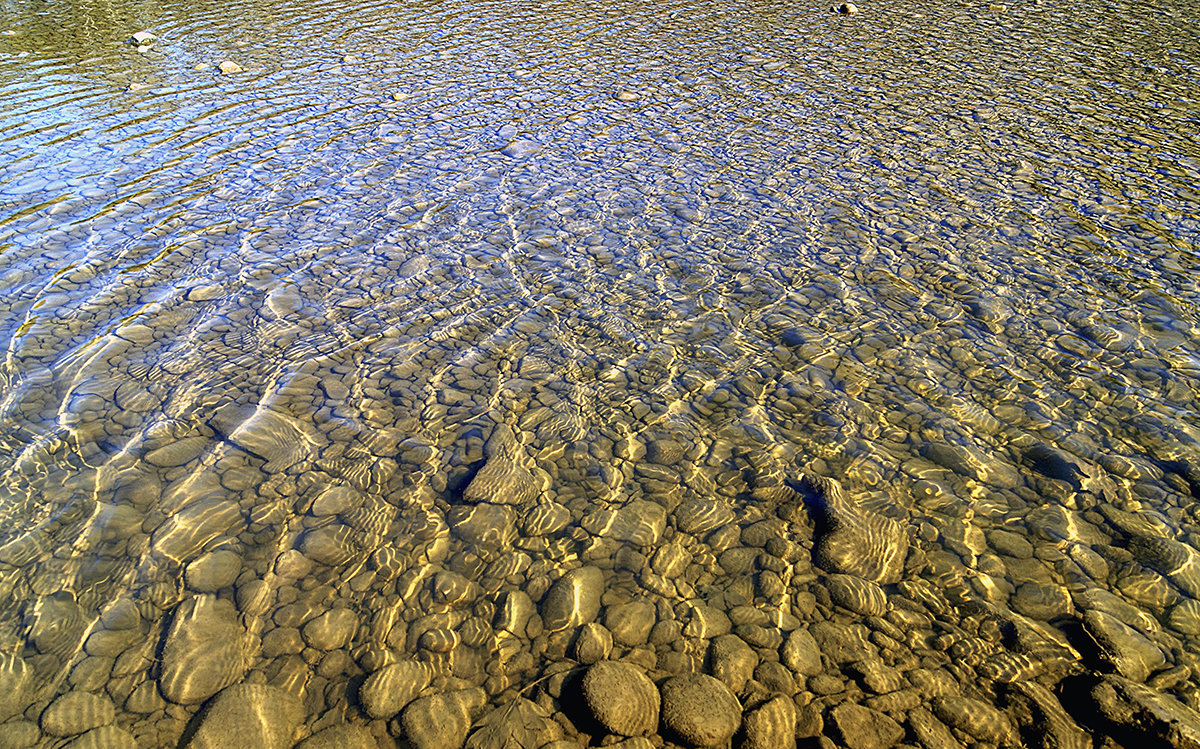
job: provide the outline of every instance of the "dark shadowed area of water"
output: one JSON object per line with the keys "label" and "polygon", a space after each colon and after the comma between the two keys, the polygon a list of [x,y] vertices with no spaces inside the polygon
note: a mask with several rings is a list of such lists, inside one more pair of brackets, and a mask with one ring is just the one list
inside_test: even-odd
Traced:
{"label": "dark shadowed area of water", "polygon": [[1189,746],[1200,740],[1200,10],[1189,2],[864,2],[853,16],[802,3],[248,2],[0,0],[0,747],[523,747],[820,746],[826,749]]}

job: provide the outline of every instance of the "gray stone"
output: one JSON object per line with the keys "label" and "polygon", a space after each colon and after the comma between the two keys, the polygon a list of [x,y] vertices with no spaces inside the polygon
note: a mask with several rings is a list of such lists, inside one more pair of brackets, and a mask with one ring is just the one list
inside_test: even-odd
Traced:
{"label": "gray stone", "polygon": [[725,744],[730,740],[741,724],[741,705],[725,684],[710,676],[699,674],[689,674],[674,677],[664,682],[661,688],[663,726],[685,744],[696,747],[707,747]]}
{"label": "gray stone", "polygon": [[658,725],[660,705],[660,697],[658,689],[640,669],[628,663],[616,661],[601,661],[591,666],[584,675],[581,686],[585,703],[593,716],[609,733],[625,736],[643,735],[652,732]]}

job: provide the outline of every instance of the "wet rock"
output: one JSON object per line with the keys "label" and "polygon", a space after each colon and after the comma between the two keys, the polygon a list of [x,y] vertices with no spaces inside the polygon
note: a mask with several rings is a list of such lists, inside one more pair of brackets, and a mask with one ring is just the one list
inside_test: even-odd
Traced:
{"label": "wet rock", "polygon": [[578,626],[593,621],[599,613],[604,579],[602,571],[594,566],[585,566],[570,571],[557,580],[546,594],[541,604],[541,613],[546,629],[551,632]]}
{"label": "wet rock", "polygon": [[833,7],[834,12],[844,15],[850,15],[858,13],[858,7],[852,3],[841,3],[834,6]]}
{"label": "wet rock", "polygon": [[153,33],[149,31],[143,30],[133,34],[128,41],[131,45],[141,47],[151,45],[159,38]]}
{"label": "wet rock", "polygon": [[40,731],[36,723],[31,721],[15,720],[0,724],[0,746],[15,749],[24,749],[35,746],[40,737]]}
{"label": "wet rock", "polygon": [[453,507],[447,517],[447,521],[454,535],[468,543],[486,549],[500,549],[510,547],[517,536],[516,529],[516,513],[511,507],[495,504],[483,503],[478,505]]}
{"label": "wet rock", "polygon": [[523,453],[510,427],[500,423],[495,428],[485,447],[486,462],[463,492],[463,500],[472,503],[481,502],[509,505],[524,505],[536,498],[539,491],[539,486],[531,470],[521,463]]}
{"label": "wet rock", "polygon": [[796,728],[797,720],[795,704],[792,700],[784,696],[776,696],[761,706],[745,714],[743,729],[744,739],[741,745],[742,749],[793,749],[796,745]]}
{"label": "wet rock", "polygon": [[313,502],[310,512],[313,516],[320,517],[332,516],[362,506],[366,498],[361,492],[351,486],[331,486],[324,490]]}
{"label": "wet rock", "polygon": [[227,75],[231,75],[244,72],[244,68],[235,62],[228,60],[218,63],[218,69],[223,73]]}
{"label": "wet rock", "polygon": [[612,651],[613,639],[608,629],[596,623],[589,623],[582,627],[575,644],[576,660],[584,664],[593,664],[608,658]]}
{"label": "wet rock", "polygon": [[133,735],[123,728],[113,725],[106,725],[88,731],[78,736],[63,746],[62,749],[138,749],[138,743]]}
{"label": "wet rock", "polygon": [[185,576],[188,587],[195,591],[203,593],[214,593],[234,583],[241,569],[241,558],[237,553],[227,550],[217,550],[201,556],[187,566]]}
{"label": "wet rock", "polygon": [[1011,683],[1006,689],[1007,705],[1015,714],[1027,735],[1037,738],[1029,744],[1039,744],[1047,749],[1090,749],[1092,742],[1089,734],[1077,724],[1050,690],[1035,681]]}
{"label": "wet rock", "polygon": [[520,139],[509,144],[502,149],[503,154],[512,158],[521,158],[530,156],[539,153],[541,149],[541,145],[535,141],[527,139]]}
{"label": "wet rock", "polygon": [[995,744],[1007,744],[1013,741],[1015,734],[1010,720],[1001,712],[991,705],[976,699],[954,695],[945,695],[933,699],[931,703],[934,714],[950,727],[955,728],[977,739]]}
{"label": "wet rock", "polygon": [[904,729],[887,715],[853,703],[843,703],[832,710],[830,714],[831,721],[843,744],[850,749],[888,749],[897,743],[904,735]]}
{"label": "wet rock", "polygon": [[610,606],[606,609],[604,620],[614,642],[625,647],[634,647],[645,644],[656,621],[655,607],[646,601],[632,601],[627,603]]}
{"label": "wet rock", "polygon": [[867,514],[845,498],[836,482],[823,477],[814,477],[805,479],[806,499],[820,521],[818,528],[819,536],[814,554],[816,564],[829,572],[843,573],[881,584],[895,583],[900,580],[907,555],[908,539],[902,526],[894,520],[875,513]]}
{"label": "wet rock", "polygon": [[378,744],[373,734],[365,727],[352,724],[338,724],[324,729],[317,732],[296,745],[295,749],[377,749]]}
{"label": "wet rock", "polygon": [[928,749],[964,749],[963,745],[953,734],[948,727],[929,711],[921,707],[910,710],[907,715],[908,724],[916,738]]}
{"label": "wet rock", "polygon": [[1160,537],[1143,536],[1132,539],[1127,548],[1138,561],[1165,576],[1191,598],[1196,599],[1200,598],[1200,555],[1188,545],[1174,539]]}
{"label": "wet rock", "polygon": [[1138,682],[1145,682],[1153,672],[1166,667],[1165,656],[1160,648],[1133,629],[1112,616],[1097,610],[1086,611],[1083,618],[1084,628],[1096,646],[1100,656],[1111,664],[1121,675]]}
{"label": "wet rock", "polygon": [[402,711],[401,722],[405,736],[415,749],[451,749],[463,746],[473,721],[473,717],[486,702],[486,693],[480,687],[417,698]]}
{"label": "wet rock", "polygon": [[694,497],[684,501],[676,509],[674,514],[677,527],[684,532],[696,535],[703,535],[717,528],[727,525],[733,521],[733,511],[725,501],[718,499],[710,499],[698,497]]}
{"label": "wet rock", "polygon": [[1088,694],[1099,716],[1120,730],[1132,733],[1138,740],[1146,741],[1148,746],[1164,746],[1186,748],[1200,747],[1200,714],[1173,697],[1163,694],[1119,676],[1109,675],[1093,686]]}
{"label": "wet rock", "polygon": [[425,664],[411,659],[389,665],[370,675],[359,688],[359,698],[369,716],[376,719],[389,719],[397,714],[418,696],[421,691],[429,684],[432,676],[429,667]]}
{"label": "wet rock", "polygon": [[711,666],[711,674],[726,685],[735,694],[740,694],[747,682],[752,676],[758,661],[757,653],[737,635],[729,634],[714,638],[711,642],[709,652],[709,659]]}
{"label": "wet rock", "polygon": [[826,577],[826,586],[834,603],[863,616],[882,616],[887,610],[887,597],[881,587],[869,581],[855,576],[833,573]]}
{"label": "wet rock", "polygon": [[821,651],[816,641],[807,629],[797,629],[790,632],[781,650],[780,657],[785,666],[797,674],[812,676],[822,673],[824,669],[821,660]]}
{"label": "wet rock", "polygon": [[515,749],[519,747],[545,747],[562,738],[563,729],[543,708],[527,699],[519,697],[488,714],[477,726],[466,742],[466,749]]}
{"label": "wet rock", "polygon": [[112,723],[115,718],[115,707],[107,696],[85,692],[74,691],[65,693],[54,700],[41,715],[40,722],[41,730],[48,735],[61,737],[77,735],[94,728]]}
{"label": "wet rock", "polygon": [[660,541],[666,526],[667,514],[665,508],[656,503],[642,500],[636,500],[618,509],[601,509],[586,517],[582,523],[584,528],[595,535],[641,546],[654,546]]}
{"label": "wet rock", "polygon": [[248,641],[231,604],[203,593],[178,605],[164,643],[159,686],[164,698],[179,704],[194,704],[202,702],[240,679],[247,667]]}
{"label": "wet rock", "polygon": [[869,657],[875,657],[877,649],[869,640],[869,631],[865,626],[854,624],[840,624],[820,620],[809,627],[809,631],[823,654],[836,663],[841,664],[859,661]]}
{"label": "wet rock", "polygon": [[32,700],[34,672],[22,658],[6,653],[0,653],[0,720],[4,720],[23,711]]}
{"label": "wet rock", "polygon": [[544,536],[556,534],[563,530],[571,521],[571,513],[566,507],[556,502],[542,501],[535,503],[522,513],[519,522],[522,534],[527,537]]}
{"label": "wet rock", "polygon": [[625,736],[635,736],[651,733],[658,724],[660,705],[659,691],[646,675],[634,665],[618,661],[601,661],[588,668],[581,685],[584,701],[592,715],[609,733]]}
{"label": "wet rock", "polygon": [[666,466],[674,466],[683,460],[685,452],[682,444],[675,440],[669,439],[655,439],[646,444],[646,461]]}
{"label": "wet rock", "polygon": [[304,719],[304,709],[299,698],[283,689],[265,684],[244,683],[228,687],[219,693],[202,714],[199,725],[187,746],[193,749],[222,749],[234,746],[251,746],[263,749],[288,749],[294,745],[294,735]]}
{"label": "wet rock", "polygon": [[[210,425],[229,442],[248,453],[264,461],[263,471],[269,474],[280,473],[295,465],[310,460],[313,456],[317,439],[315,430],[311,424],[279,411],[263,406],[251,410],[232,405],[220,409],[210,421]],[[227,59],[217,66],[226,76],[244,72],[241,66]]]}
{"label": "wet rock", "polygon": [[708,747],[727,743],[738,729],[741,723],[741,706],[734,694],[723,683],[712,677],[700,674],[690,674],[674,677],[663,683],[661,689],[663,726],[672,734],[685,744],[696,747]]}
{"label": "wet rock", "polygon": [[358,617],[354,612],[348,609],[335,609],[326,612],[306,623],[301,631],[305,641],[308,645],[318,650],[327,651],[345,647],[355,635],[358,627]]}

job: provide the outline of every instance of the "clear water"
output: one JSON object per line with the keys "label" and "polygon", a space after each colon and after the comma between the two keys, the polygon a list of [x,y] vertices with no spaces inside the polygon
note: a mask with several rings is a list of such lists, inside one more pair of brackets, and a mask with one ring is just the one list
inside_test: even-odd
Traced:
{"label": "clear water", "polygon": [[[1102,671],[1072,633],[1100,590],[1132,606],[1168,668],[1200,665],[1200,566],[1198,394],[1200,390],[1200,21],[1191,3],[870,3],[848,18],[813,3],[350,3],[1,2],[0,7],[0,593],[0,641],[10,694],[0,719],[36,721],[55,696],[77,690],[108,696],[119,724],[144,746],[177,744],[200,705],[161,700],[166,640],[185,607],[232,602],[237,666],[205,665],[230,679],[283,686],[304,700],[299,734],[348,721],[389,740],[387,719],[368,720],[355,693],[362,678],[394,660],[418,659],[434,670],[433,693],[483,685],[492,706],[524,694],[555,714],[563,707],[538,685],[576,656],[575,629],[506,641],[495,614],[514,590],[538,600],[565,571],[588,564],[604,571],[604,612],[632,599],[652,603],[656,621],[686,625],[702,601],[782,637],[819,620],[909,627],[913,657],[929,659],[963,641],[951,670],[982,700],[995,699],[995,659],[1013,647],[985,638],[980,621],[998,619],[1040,633],[1057,664],[1035,672]],[[896,521],[909,539],[902,583],[884,582],[888,614],[872,617],[831,602],[826,568],[810,563],[817,526],[804,506],[786,518],[774,500],[821,476],[834,480],[855,512]],[[473,521],[467,495],[503,423],[515,437],[507,455],[534,484],[532,497]],[[668,640],[615,648],[657,680],[703,663],[709,637],[693,628]],[[265,647],[332,609],[350,609],[359,625],[340,647]],[[411,635],[431,612],[458,645],[447,654]],[[1175,539],[1178,565],[1132,553],[1143,538]],[[794,701],[818,712],[855,692],[816,693],[799,680]],[[439,569],[472,587],[458,607],[436,594]],[[781,563],[754,541],[766,530],[803,550]],[[1167,692],[1200,708],[1200,675],[1189,670]],[[189,565],[218,551],[226,565],[208,586]],[[689,555],[676,580],[659,573],[664,545]],[[99,632],[131,632],[119,648],[85,644]],[[142,50],[126,40],[143,29],[159,38]]]}

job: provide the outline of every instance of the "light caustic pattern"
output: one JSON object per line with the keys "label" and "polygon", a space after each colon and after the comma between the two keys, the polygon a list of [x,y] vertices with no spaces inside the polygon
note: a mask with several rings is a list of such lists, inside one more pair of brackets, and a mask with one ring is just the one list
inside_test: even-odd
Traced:
{"label": "light caustic pattern", "polygon": [[[1195,415],[1200,374],[1200,221],[1196,12],[1185,4],[887,4],[844,18],[816,5],[663,3],[596,7],[475,3],[110,4],[9,2],[0,21],[0,345],[0,732],[9,743],[168,746],[293,743],[530,746],[643,734],[682,745],[738,740],[757,747],[823,734],[850,747],[864,730],[885,745],[1015,744],[1041,734],[1069,747],[1099,735],[1167,731],[1164,714],[1186,724],[1200,705],[1200,455]],[[125,41],[143,29],[159,38],[141,49]]]}

